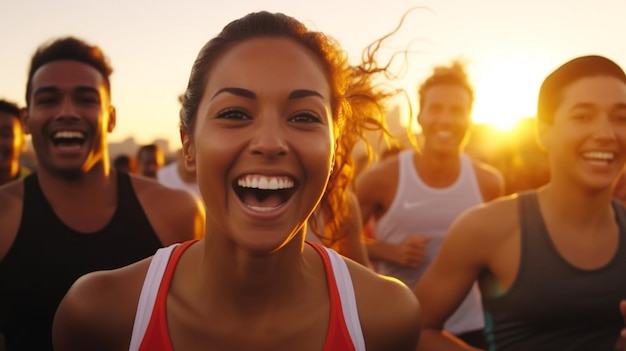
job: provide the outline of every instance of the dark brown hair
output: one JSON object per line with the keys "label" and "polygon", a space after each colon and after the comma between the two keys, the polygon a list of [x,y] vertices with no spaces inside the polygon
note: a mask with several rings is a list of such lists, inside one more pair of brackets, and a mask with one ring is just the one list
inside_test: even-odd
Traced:
{"label": "dark brown hair", "polygon": [[375,88],[370,76],[381,71],[371,65],[350,66],[344,52],[335,40],[320,32],[309,30],[305,25],[294,18],[281,13],[272,13],[263,11],[249,14],[226,25],[218,35],[206,43],[199,53],[193,65],[187,88],[182,99],[182,108],[180,118],[180,128],[189,135],[193,134],[197,111],[213,66],[217,58],[234,45],[253,38],[266,37],[289,38],[302,45],[313,53],[318,59],[325,73],[331,89],[331,107],[334,123],[336,142],[334,168],[320,204],[331,241],[340,237],[341,224],[348,213],[346,190],[351,186],[353,177],[351,153],[355,144],[361,139],[365,140],[365,131],[370,130],[385,130],[383,99],[392,94]]}
{"label": "dark brown hair", "polygon": [[30,98],[32,91],[32,78],[36,71],[42,66],[53,61],[66,60],[72,60],[84,63],[94,68],[102,74],[107,92],[111,94],[110,81],[110,76],[113,70],[109,63],[108,59],[99,47],[91,45],[80,39],[73,37],[63,37],[47,42],[41,45],[36,51],[31,59],[26,90],[26,103],[29,104]]}
{"label": "dark brown hair", "polygon": [[626,84],[626,76],[622,68],[613,61],[605,57],[596,55],[589,55],[575,58],[563,64],[545,78],[542,84],[539,92],[537,108],[537,120],[551,124],[553,121],[554,114],[561,102],[563,90],[574,82],[582,78],[601,75],[615,77]]}

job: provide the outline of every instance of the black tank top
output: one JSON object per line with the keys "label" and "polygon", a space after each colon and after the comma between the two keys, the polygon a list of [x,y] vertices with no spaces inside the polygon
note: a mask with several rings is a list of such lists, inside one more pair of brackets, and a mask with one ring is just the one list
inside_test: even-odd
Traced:
{"label": "black tank top", "polygon": [[146,216],[136,196],[128,174],[117,172],[117,207],[109,223],[101,230],[91,233],[79,233],[66,226],[56,215],[40,188],[36,175],[32,174],[24,178],[24,198],[21,222],[13,244],[0,264],[0,333],[4,334],[8,351],[25,350],[52,350],[51,337],[51,326],[57,306],[74,281],[88,272],[119,268],[153,255],[162,245]]}
{"label": "black tank top", "polygon": [[549,235],[539,208],[536,191],[519,194],[519,210],[521,234],[521,251],[520,264],[516,279],[509,290],[502,296],[493,298],[483,296],[487,337],[491,350],[504,351],[514,350],[527,351],[557,350],[612,351],[624,322],[619,311],[619,301],[626,298],[626,213],[620,202],[614,201],[613,205],[619,230],[618,247],[613,258],[604,266],[596,269],[584,270],[571,265],[559,254]]}

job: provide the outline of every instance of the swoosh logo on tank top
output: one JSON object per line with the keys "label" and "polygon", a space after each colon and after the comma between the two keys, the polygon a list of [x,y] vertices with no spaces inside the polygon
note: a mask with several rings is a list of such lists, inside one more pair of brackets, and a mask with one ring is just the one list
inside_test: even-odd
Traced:
{"label": "swoosh logo on tank top", "polygon": [[408,210],[418,207],[426,205],[429,202],[425,200],[420,200],[418,201],[414,201],[412,202],[408,201],[404,201],[403,203],[403,207]]}

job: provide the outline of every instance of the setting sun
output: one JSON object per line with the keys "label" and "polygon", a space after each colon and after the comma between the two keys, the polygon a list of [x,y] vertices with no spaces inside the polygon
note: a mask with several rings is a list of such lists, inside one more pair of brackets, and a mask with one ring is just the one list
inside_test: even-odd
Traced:
{"label": "setting sun", "polygon": [[[108,55],[114,68],[112,98],[119,116],[115,129],[109,137],[109,141],[122,142],[131,137],[139,143],[149,143],[157,139],[166,139],[175,149],[180,143],[177,121],[179,106],[177,98],[185,89],[191,66],[200,46],[229,21],[245,13],[261,9],[282,12],[303,20],[314,28],[327,32],[339,42],[351,59],[360,60],[364,47],[396,27],[402,15],[415,5],[424,7],[412,13],[398,33],[380,50],[389,53],[410,49],[407,72],[402,78],[389,84],[405,88],[413,106],[412,114],[402,109],[402,119],[415,118],[418,107],[415,101],[417,84],[430,75],[432,68],[460,58],[467,62],[469,77],[475,87],[474,122],[507,131],[514,127],[519,119],[534,116],[538,88],[546,74],[565,61],[581,54],[596,53],[608,56],[619,62],[626,63],[626,50],[618,42],[626,1],[607,1],[598,6],[595,2],[574,0],[564,8],[562,1],[502,1],[404,0],[384,2],[342,1],[299,2],[279,0],[260,2],[252,0],[233,0],[216,9],[214,3],[187,0],[159,2],[159,7],[147,0],[112,2],[126,5],[122,14],[117,6],[101,7],[101,18],[116,18],[115,27],[106,21],[91,21],[87,27],[84,20],[93,17],[93,6],[88,2],[60,0],[40,11],[34,11],[30,1],[4,0],[0,3],[0,13],[7,14],[5,21],[0,21],[3,32],[9,33],[16,28],[30,28],[16,36],[0,36],[1,47],[11,48],[10,53],[3,56],[3,64],[0,69],[3,85],[0,89],[0,97],[24,104],[24,90],[29,56],[40,42],[50,38],[72,34],[99,44]],[[78,21],[56,21],[70,15]],[[137,50],[137,43],[141,43],[141,50]],[[407,125],[404,119],[399,127]]]}
{"label": "setting sun", "polygon": [[476,124],[488,124],[496,129],[503,131],[508,131],[513,129],[521,119],[535,116],[536,98],[542,77],[547,69],[536,57],[515,55],[505,56],[501,55],[487,62],[470,65],[475,89],[475,100],[473,112],[473,119]]}

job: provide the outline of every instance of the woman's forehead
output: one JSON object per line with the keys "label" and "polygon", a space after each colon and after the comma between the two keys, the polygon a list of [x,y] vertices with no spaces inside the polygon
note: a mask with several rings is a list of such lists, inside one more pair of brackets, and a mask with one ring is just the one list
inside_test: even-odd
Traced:
{"label": "woman's forehead", "polygon": [[242,87],[254,91],[281,88],[292,90],[304,89],[318,91],[330,102],[330,86],[319,58],[304,46],[291,39],[285,38],[255,38],[234,45],[221,55],[217,59],[208,75],[207,90],[216,91],[228,86]]}

